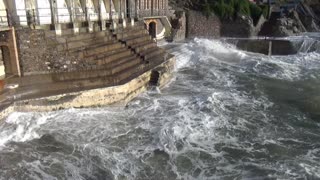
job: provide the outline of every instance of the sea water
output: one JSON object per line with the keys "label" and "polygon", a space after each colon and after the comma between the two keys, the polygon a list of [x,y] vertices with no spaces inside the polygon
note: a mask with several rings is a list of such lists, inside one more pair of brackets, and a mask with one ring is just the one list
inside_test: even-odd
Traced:
{"label": "sea water", "polygon": [[0,123],[0,179],[77,179],[113,179],[124,180],[129,179],[146,180],[197,179],[201,180],[212,179],[320,179],[320,54],[315,35],[288,39],[299,46],[299,54],[284,56],[269,56],[237,50],[234,45],[228,44],[221,40],[194,39],[186,43],[176,44],[169,51],[177,56],[177,65],[173,80],[162,90],[154,88],[136,98],[125,107],[118,107],[83,109],[71,109],[47,113],[13,113],[4,121]]}

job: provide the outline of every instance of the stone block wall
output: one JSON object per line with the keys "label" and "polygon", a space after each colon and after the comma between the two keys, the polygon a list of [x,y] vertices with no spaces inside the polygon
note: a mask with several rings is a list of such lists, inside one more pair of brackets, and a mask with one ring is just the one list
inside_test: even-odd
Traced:
{"label": "stone block wall", "polygon": [[46,34],[47,30],[38,30],[24,29],[16,30],[18,51],[20,61],[20,65],[23,75],[42,74],[63,72],[74,71],[78,70],[84,67],[82,62],[75,56],[60,48],[59,47],[60,41],[59,43],[55,36],[47,37]]}
{"label": "stone block wall", "polygon": [[200,12],[192,11],[188,11],[187,14],[187,36],[188,38],[201,37],[220,37],[221,33],[220,32],[221,28],[221,24],[220,19],[216,16],[207,17],[205,16]]}

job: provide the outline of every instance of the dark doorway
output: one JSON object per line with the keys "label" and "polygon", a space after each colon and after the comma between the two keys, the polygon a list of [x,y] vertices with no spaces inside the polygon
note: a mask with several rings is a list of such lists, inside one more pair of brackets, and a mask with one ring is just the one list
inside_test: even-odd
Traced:
{"label": "dark doorway", "polygon": [[159,82],[160,74],[158,71],[152,71],[149,84],[151,86],[159,86]]}
{"label": "dark doorway", "polygon": [[149,34],[152,38],[156,38],[156,23],[154,22],[150,22],[149,25]]}
{"label": "dark doorway", "polygon": [[6,46],[1,46],[0,49],[0,79],[3,79],[4,77],[8,77],[12,75],[13,75],[12,72],[10,56],[10,52],[8,47]]}

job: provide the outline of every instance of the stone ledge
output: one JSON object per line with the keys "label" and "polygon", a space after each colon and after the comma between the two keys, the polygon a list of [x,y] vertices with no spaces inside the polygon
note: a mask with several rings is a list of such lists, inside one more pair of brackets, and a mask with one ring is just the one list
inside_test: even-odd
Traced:
{"label": "stone ledge", "polygon": [[136,97],[143,92],[147,90],[149,83],[152,71],[156,71],[161,69],[159,80],[159,87],[164,87],[165,84],[169,82],[170,78],[172,77],[175,66],[176,60],[174,56],[167,60],[167,61],[135,78],[128,82],[122,85],[88,90],[58,95],[40,98],[17,101],[12,104],[0,112],[0,119],[4,119],[11,113],[15,111],[24,112],[28,112],[32,111],[41,112],[54,111],[63,109],[74,108],[79,108],[98,107],[112,105],[117,105],[124,106],[130,101]]}

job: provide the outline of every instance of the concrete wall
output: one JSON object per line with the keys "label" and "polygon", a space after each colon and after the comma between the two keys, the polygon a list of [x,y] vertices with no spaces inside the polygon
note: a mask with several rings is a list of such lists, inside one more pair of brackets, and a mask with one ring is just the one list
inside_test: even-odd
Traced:
{"label": "concrete wall", "polygon": [[296,54],[297,50],[291,42],[286,40],[263,40],[245,39],[239,39],[241,40],[237,40],[236,45],[239,49],[251,52],[259,53],[267,55],[285,55]]}

